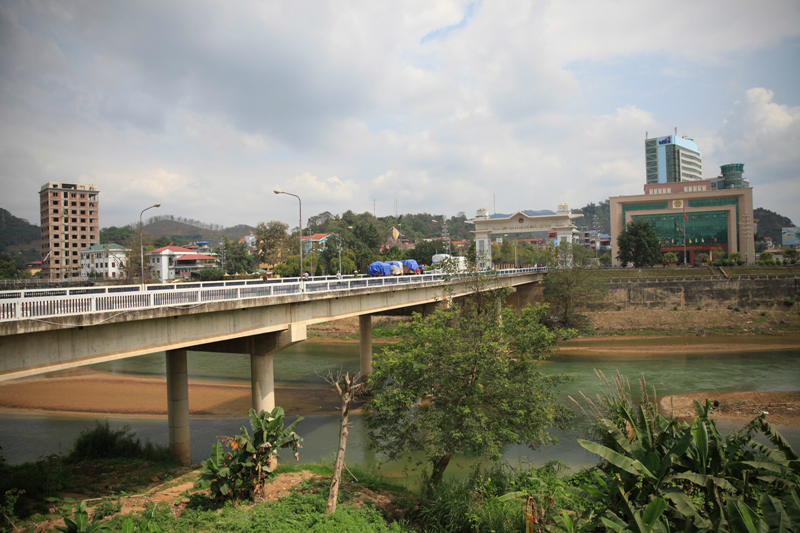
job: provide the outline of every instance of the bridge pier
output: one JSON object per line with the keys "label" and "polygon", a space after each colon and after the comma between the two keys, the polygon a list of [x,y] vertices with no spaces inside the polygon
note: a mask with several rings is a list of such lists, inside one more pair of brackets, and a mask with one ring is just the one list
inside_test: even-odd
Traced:
{"label": "bridge pier", "polygon": [[168,408],[169,449],[181,463],[187,465],[191,464],[188,385],[187,354],[187,349],[166,350],[166,369]]}
{"label": "bridge pier", "polygon": [[273,353],[253,353],[250,355],[251,371],[251,405],[257,412],[264,411],[271,412],[275,407]]}
{"label": "bridge pier", "polygon": [[360,370],[362,375],[366,377],[368,375],[372,373],[372,358],[373,354],[372,343],[372,332],[371,315],[359,315],[359,329],[360,351]]}

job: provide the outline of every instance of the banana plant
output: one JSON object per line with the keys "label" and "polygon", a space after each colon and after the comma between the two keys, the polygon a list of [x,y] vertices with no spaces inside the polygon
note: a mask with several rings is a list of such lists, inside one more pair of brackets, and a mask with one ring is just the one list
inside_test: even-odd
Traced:
{"label": "banana plant", "polygon": [[[222,501],[233,500],[235,504],[242,499],[251,499],[261,495],[264,484],[273,473],[277,463],[277,450],[281,448],[292,448],[297,459],[302,438],[294,431],[302,417],[285,428],[283,420],[284,412],[281,407],[276,407],[270,412],[249,410],[249,420],[253,434],[252,438],[246,427],[242,426],[239,435],[232,437],[218,437],[219,441],[214,443],[209,459],[201,462],[201,472],[197,487],[210,488],[212,500]],[[223,445],[230,448],[230,452],[223,452]]]}

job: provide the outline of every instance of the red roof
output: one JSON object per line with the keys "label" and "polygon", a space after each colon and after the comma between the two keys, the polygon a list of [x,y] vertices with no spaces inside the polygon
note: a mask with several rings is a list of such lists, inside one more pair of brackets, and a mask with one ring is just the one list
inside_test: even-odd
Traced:
{"label": "red roof", "polygon": [[161,253],[162,251],[169,250],[178,253],[196,253],[192,250],[184,247],[169,245],[171,246],[167,246],[148,251],[146,254],[150,254]]}
{"label": "red roof", "polygon": [[313,241],[317,241],[321,240],[329,235],[328,233],[317,233],[310,236],[303,236],[302,239],[305,240]]}
{"label": "red roof", "polygon": [[181,256],[176,259],[178,262],[182,261],[205,260],[217,260],[217,258],[208,255],[192,253],[193,254],[189,254]]}

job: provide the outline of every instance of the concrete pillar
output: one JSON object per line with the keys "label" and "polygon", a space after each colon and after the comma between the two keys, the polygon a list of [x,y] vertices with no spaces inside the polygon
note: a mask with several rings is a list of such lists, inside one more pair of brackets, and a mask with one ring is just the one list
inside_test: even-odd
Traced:
{"label": "concrete pillar", "polygon": [[360,351],[360,368],[362,375],[366,376],[372,373],[372,338],[371,315],[359,315]]}
{"label": "concrete pillar", "polygon": [[273,355],[272,353],[254,353],[250,355],[251,369],[251,388],[252,408],[258,412],[265,411],[271,412],[275,406]]}
{"label": "concrete pillar", "polygon": [[177,350],[167,350],[166,355],[167,393],[168,405],[169,450],[177,457],[180,462],[186,465],[191,464],[188,386],[187,352],[184,348]]}

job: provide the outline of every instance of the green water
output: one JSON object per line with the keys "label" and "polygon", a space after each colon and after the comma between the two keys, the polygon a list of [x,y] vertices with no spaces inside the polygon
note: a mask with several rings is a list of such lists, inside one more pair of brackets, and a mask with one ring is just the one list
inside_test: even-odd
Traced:
{"label": "green water", "polygon": [[[711,392],[741,390],[800,390],[800,350],[787,349],[767,352],[703,353],[700,344],[692,354],[643,355],[599,355],[588,351],[579,355],[557,354],[543,364],[545,372],[571,374],[575,379],[563,388],[562,401],[569,404],[568,395],[576,396],[581,392],[591,397],[601,390],[594,370],[602,371],[609,379],[618,371],[629,378],[634,388],[641,373],[646,376],[648,385],[655,388],[659,395],[705,391]],[[41,415],[1,415],[0,420],[0,444],[4,458],[11,464],[32,460],[44,455],[66,451],[81,431],[94,425],[94,419]],[[329,370],[358,370],[359,349],[357,343],[334,343],[304,342],[278,353],[274,359],[276,385],[327,388],[323,378]],[[557,459],[574,469],[593,463],[596,459],[577,445],[575,432],[553,432],[560,440],[558,445],[532,451],[524,446],[510,446],[505,450],[504,459],[511,464],[541,464],[549,460]],[[188,365],[190,379],[249,383],[249,356],[196,352],[189,352]],[[307,416],[299,425],[298,432],[304,439],[300,462],[314,462],[333,459],[338,439],[338,415]],[[192,455],[195,462],[207,458],[216,435],[235,435],[247,419],[223,419],[193,418],[191,422]],[[368,449],[367,436],[360,416],[354,414],[348,445],[347,462],[377,467],[388,477],[406,478],[402,464],[386,463]],[[163,352],[96,365],[94,369],[113,373],[164,376],[165,358]],[[112,418],[108,421],[113,428],[128,424],[140,438],[161,444],[167,444],[167,428],[165,419]],[[463,475],[474,462],[460,459],[448,469],[451,475]],[[796,428],[780,428],[796,449],[800,449],[800,431]],[[601,347],[604,354],[615,345],[611,342]],[[287,453],[283,461],[290,461]]]}

